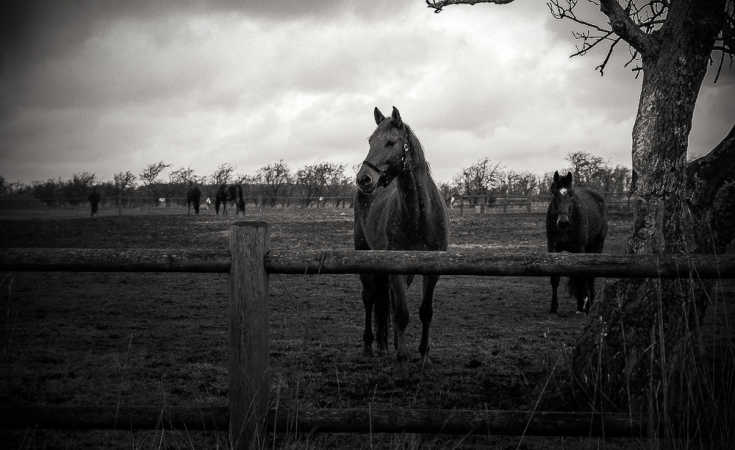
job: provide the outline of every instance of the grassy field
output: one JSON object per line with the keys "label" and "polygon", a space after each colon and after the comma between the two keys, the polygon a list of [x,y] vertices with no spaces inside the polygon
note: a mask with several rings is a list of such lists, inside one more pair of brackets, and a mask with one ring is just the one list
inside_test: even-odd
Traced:
{"label": "grassy field", "polygon": [[[548,278],[443,276],[436,289],[432,338],[432,367],[422,370],[418,360],[418,289],[414,283],[410,291],[408,339],[414,353],[409,377],[396,377],[393,357],[365,357],[361,354],[363,310],[357,275],[270,276],[272,398],[302,408],[325,407],[379,407],[532,409],[553,367],[567,356],[587,317],[574,314],[574,300],[562,296],[558,315],[548,315],[550,291]],[[158,406],[225,405],[227,396],[227,315],[228,287],[226,275],[156,273],[136,274],[100,273],[3,273],[2,298],[4,309],[1,400],[6,404],[33,405]],[[0,213],[0,247],[169,248],[228,248],[228,230],[235,217],[193,216],[174,210],[167,214],[155,213],[90,218],[58,214]],[[523,252],[546,251],[543,214],[451,215],[451,248],[482,247]],[[310,249],[350,247],[352,242],[352,210],[294,209],[265,210],[258,218],[269,222],[272,248]],[[85,433],[26,431],[3,436],[20,447],[90,446],[116,446],[132,448],[225,446],[226,438],[219,433],[101,431]],[[461,437],[384,436],[374,441],[372,436],[315,435],[311,441],[280,436],[274,445],[286,447],[385,447],[454,446]],[[593,439],[566,439],[465,437],[460,446],[485,445],[514,448],[597,448],[601,443]],[[629,219],[612,217],[606,248],[607,253],[621,253],[630,227]],[[556,387],[552,380],[543,395],[553,395]]]}

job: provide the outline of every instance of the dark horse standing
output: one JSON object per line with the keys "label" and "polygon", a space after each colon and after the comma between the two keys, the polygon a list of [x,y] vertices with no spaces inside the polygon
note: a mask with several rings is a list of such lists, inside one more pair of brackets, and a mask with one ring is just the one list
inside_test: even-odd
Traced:
{"label": "dark horse standing", "polygon": [[241,212],[245,216],[245,203],[242,190],[242,186],[239,184],[231,185],[221,184],[218,189],[215,196],[215,208],[216,214],[218,214],[222,205],[223,215],[227,215],[226,211],[228,202],[234,202],[236,207],[236,214]]}
{"label": "dark horse standing", "polygon": [[97,189],[94,187],[88,197],[88,200],[90,204],[90,216],[93,217],[97,214],[100,201],[101,197]]}
{"label": "dark horse standing", "polygon": [[190,215],[190,210],[192,206],[196,215],[200,214],[199,213],[201,197],[201,191],[197,185],[192,184],[187,191],[186,197],[187,205],[187,215]]}
{"label": "dark horse standing", "polygon": [[[581,187],[573,188],[572,174],[568,173],[565,177],[561,177],[555,172],[551,187],[552,199],[548,207],[546,223],[548,252],[597,253],[602,252],[607,231],[606,205],[603,197],[593,190]],[[587,312],[594,299],[594,277],[569,277],[569,284],[570,292],[577,298],[577,312]],[[560,276],[551,276],[552,294],[550,313],[556,313],[558,306],[557,292]]]}
{"label": "dark horse standing", "polygon": [[[446,250],[448,242],[448,219],[445,204],[432,178],[420,143],[410,127],[402,121],[399,112],[394,106],[391,117],[387,118],[375,107],[374,114],[378,127],[369,138],[370,150],[357,175],[358,190],[354,201],[354,238],[356,250]],[[399,362],[408,357],[404,333],[409,320],[406,290],[413,276],[398,274],[361,274],[362,294],[365,309],[364,352],[371,355],[373,342],[372,317],[374,308],[375,331],[378,353],[385,353],[388,347],[387,338],[388,318],[392,311],[394,331],[394,342]],[[424,275],[423,280],[423,296],[419,314],[422,324],[422,334],[419,350],[425,362],[429,351],[429,331],[433,313],[433,294],[439,275]]]}

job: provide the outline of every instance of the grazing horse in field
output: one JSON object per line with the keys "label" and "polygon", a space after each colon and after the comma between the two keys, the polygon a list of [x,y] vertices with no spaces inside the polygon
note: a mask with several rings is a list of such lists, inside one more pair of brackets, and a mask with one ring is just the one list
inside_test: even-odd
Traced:
{"label": "grazing horse in field", "polygon": [[[375,107],[374,114],[377,127],[369,139],[370,149],[356,176],[358,190],[355,195],[354,208],[354,240],[356,250],[446,250],[448,243],[448,218],[445,204],[432,178],[421,144],[409,126],[402,121],[399,111],[394,106],[391,117],[387,118]],[[364,354],[372,354],[373,331],[372,320],[374,309],[375,335],[378,353],[387,352],[387,339],[388,319],[392,312],[394,331],[394,344],[399,362],[408,357],[404,334],[409,320],[407,304],[407,289],[413,277],[401,274],[361,274],[363,300],[365,311]],[[424,361],[428,361],[429,333],[433,312],[433,294],[439,275],[423,275],[423,295],[419,313],[422,324],[422,334],[419,349]]]}
{"label": "grazing horse in field", "polygon": [[199,213],[201,197],[201,191],[197,185],[192,184],[189,188],[186,195],[187,207],[187,215],[190,215],[190,210],[192,206],[196,215],[200,214]]}
{"label": "grazing horse in field", "polygon": [[239,184],[231,185],[221,184],[218,189],[215,196],[215,208],[216,214],[219,214],[220,207],[222,205],[223,215],[227,215],[226,211],[228,202],[233,202],[236,207],[236,214],[241,212],[245,216],[245,203],[242,190],[242,186]]}
{"label": "grazing horse in field", "polygon": [[101,197],[97,189],[94,187],[88,197],[88,200],[90,204],[90,217],[96,216],[94,215],[97,214],[100,201]]}
{"label": "grazing horse in field", "polygon": [[[605,201],[601,195],[591,189],[580,187],[574,188],[571,172],[562,178],[555,172],[551,187],[552,199],[548,207],[546,221],[548,252],[602,253],[607,231],[607,217]],[[569,292],[577,299],[577,312],[587,312],[594,299],[594,277],[569,276]],[[560,276],[551,276],[552,294],[550,313],[556,313],[558,306],[557,292]]]}

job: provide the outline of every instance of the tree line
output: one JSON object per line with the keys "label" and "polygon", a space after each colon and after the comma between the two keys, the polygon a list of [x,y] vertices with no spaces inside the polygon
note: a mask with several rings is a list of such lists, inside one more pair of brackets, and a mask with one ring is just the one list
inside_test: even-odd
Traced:
{"label": "tree line", "polygon": [[[95,189],[104,200],[122,202],[149,202],[156,204],[159,198],[184,198],[190,185],[195,184],[203,188],[203,198],[214,197],[217,187],[223,184],[241,184],[246,197],[259,198],[266,204],[273,206],[284,197],[294,198],[296,203],[307,208],[324,197],[350,197],[354,191],[354,174],[348,174],[345,165],[328,162],[308,164],[293,172],[283,159],[261,166],[253,175],[238,174],[231,163],[221,163],[210,175],[199,175],[190,167],[172,168],[171,164],[161,161],[149,164],[137,174],[129,170],[115,173],[112,180],[101,180],[93,173],[85,171],[74,174],[70,179],[53,178],[28,184],[10,183],[0,176],[0,196],[31,196],[47,206],[79,205],[86,202],[90,192]],[[509,170],[485,157],[462,169],[448,182],[440,183],[440,188],[447,201],[452,197],[469,196],[476,202],[478,198],[485,198],[490,205],[499,197],[517,197],[543,199],[548,196],[553,172],[542,174]],[[601,157],[582,151],[567,154],[568,167],[560,170],[572,172],[577,183],[587,185],[607,194],[620,195],[627,193],[630,182],[630,168],[618,165],[613,167]],[[351,171],[356,172],[359,166],[353,166]]]}
{"label": "tree line", "polygon": [[283,159],[262,166],[252,175],[236,173],[233,164],[223,162],[210,175],[199,175],[191,167],[172,168],[171,164],[161,161],[148,164],[141,172],[123,171],[114,174],[112,180],[101,180],[93,173],[85,171],[74,174],[70,179],[50,178],[44,181],[35,181],[29,184],[8,182],[0,175],[0,197],[21,199],[32,197],[47,206],[74,206],[87,202],[89,194],[95,189],[104,200],[130,202],[148,201],[155,205],[159,198],[185,198],[187,191],[191,185],[199,185],[203,192],[203,198],[214,198],[217,188],[223,184],[241,184],[246,196],[260,198],[266,203],[274,206],[280,197],[289,196],[296,197],[303,206],[309,206],[321,197],[338,197],[350,196],[353,191],[353,177],[347,175],[345,165],[328,162],[309,164],[293,172]]}
{"label": "tree line", "polygon": [[[470,197],[471,205],[485,198],[488,204],[493,204],[497,198],[518,197],[535,200],[543,200],[549,197],[554,171],[538,174],[527,171],[520,172],[503,168],[499,163],[495,163],[485,156],[458,172],[449,183],[441,183],[440,188],[445,198],[465,196]],[[579,151],[567,154],[566,159],[568,166],[558,169],[561,173],[572,172],[575,184],[590,187],[607,196],[627,196],[630,191],[631,171],[628,167],[617,165],[613,166],[601,157],[587,152]]]}

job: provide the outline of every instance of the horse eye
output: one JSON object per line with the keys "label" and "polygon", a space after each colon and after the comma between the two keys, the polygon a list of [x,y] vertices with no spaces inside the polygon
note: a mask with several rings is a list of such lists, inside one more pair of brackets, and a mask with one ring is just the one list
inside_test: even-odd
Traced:
{"label": "horse eye", "polygon": [[386,146],[390,147],[394,145],[395,143],[394,141],[390,141],[390,140],[386,142]]}

